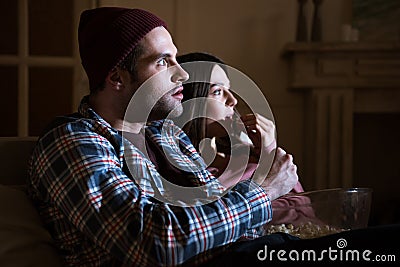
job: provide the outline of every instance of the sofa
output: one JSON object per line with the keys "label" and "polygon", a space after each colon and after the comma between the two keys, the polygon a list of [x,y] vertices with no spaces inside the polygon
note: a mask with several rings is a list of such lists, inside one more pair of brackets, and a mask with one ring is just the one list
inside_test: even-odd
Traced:
{"label": "sofa", "polygon": [[61,262],[61,258],[48,231],[43,226],[38,213],[26,193],[27,165],[33,148],[36,142],[35,138],[3,138],[0,138],[0,164],[1,168],[0,185],[0,267],[6,267],[10,266],[15,267],[26,266],[55,267],[62,266]]}

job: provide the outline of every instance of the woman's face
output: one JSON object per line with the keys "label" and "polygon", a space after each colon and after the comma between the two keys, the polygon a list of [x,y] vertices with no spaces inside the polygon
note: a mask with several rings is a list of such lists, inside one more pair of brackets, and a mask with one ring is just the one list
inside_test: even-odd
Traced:
{"label": "woman's face", "polygon": [[206,108],[206,114],[207,118],[206,122],[207,126],[207,136],[210,137],[216,136],[219,137],[227,135],[232,129],[232,120],[234,112],[234,108],[237,103],[237,99],[233,95],[229,89],[230,87],[230,82],[225,72],[219,65],[215,65],[211,73],[210,82],[210,87],[207,99]]}

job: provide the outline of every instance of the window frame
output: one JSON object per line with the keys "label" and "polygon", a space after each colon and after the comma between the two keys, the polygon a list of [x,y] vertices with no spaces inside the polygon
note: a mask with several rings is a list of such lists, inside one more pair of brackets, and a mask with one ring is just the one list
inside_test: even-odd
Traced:
{"label": "window frame", "polygon": [[[29,3],[34,3],[34,1],[26,0],[18,0],[17,10],[18,16],[18,45],[17,54],[13,55],[7,54],[0,54],[0,66],[17,66],[18,88],[18,110],[17,137],[29,137],[29,67],[69,67],[73,68],[73,81],[71,110],[76,110],[82,97],[88,93],[88,81],[80,60],[77,38],[73,39],[72,56],[33,56],[29,54]],[[77,36],[77,32],[80,14],[84,10],[90,8],[94,8],[98,6],[98,1],[94,0],[83,1],[81,0],[73,0],[73,22],[72,24],[74,36]]]}

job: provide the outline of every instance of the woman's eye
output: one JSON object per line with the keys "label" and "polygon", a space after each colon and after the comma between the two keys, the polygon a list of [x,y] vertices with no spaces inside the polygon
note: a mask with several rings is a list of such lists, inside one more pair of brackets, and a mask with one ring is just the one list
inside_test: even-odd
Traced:
{"label": "woman's eye", "polygon": [[216,89],[212,91],[211,94],[217,96],[221,95],[222,91],[221,89]]}
{"label": "woman's eye", "polygon": [[157,62],[158,65],[162,66],[166,66],[167,64],[167,60],[164,58],[163,58],[158,61]]}

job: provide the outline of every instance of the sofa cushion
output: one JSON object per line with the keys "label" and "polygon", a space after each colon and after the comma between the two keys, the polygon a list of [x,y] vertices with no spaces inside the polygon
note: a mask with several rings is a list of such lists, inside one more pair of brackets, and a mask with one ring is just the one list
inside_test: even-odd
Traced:
{"label": "sofa cushion", "polygon": [[36,138],[28,137],[23,138],[21,137],[6,137],[4,138],[0,137],[0,167],[1,173],[0,180],[0,184],[11,185],[16,185],[25,184],[26,182],[28,171],[28,162],[32,151],[36,143]]}
{"label": "sofa cushion", "polygon": [[0,266],[4,267],[11,266],[29,266],[52,267],[61,266],[60,258],[54,245],[51,237],[48,231],[43,227],[38,214],[35,208],[22,187],[16,187],[0,185]]}

